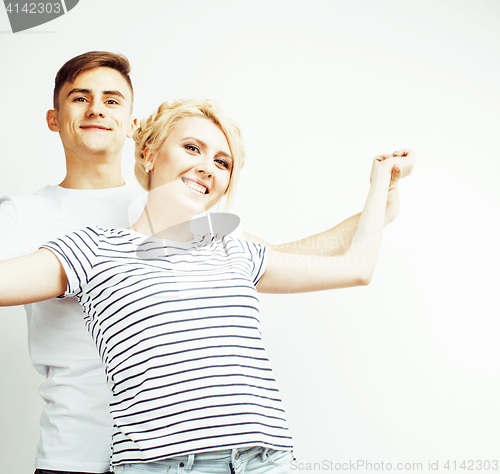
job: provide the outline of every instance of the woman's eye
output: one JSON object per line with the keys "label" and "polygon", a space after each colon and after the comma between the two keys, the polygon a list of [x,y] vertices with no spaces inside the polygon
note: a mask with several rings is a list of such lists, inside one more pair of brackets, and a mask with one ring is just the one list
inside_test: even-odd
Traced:
{"label": "woman's eye", "polygon": [[190,151],[195,152],[199,152],[199,151],[198,147],[197,147],[193,145],[188,144],[184,146],[186,147],[185,148],[189,150]]}
{"label": "woman's eye", "polygon": [[226,160],[222,159],[215,159],[216,163],[222,166],[223,168],[228,169],[229,169],[229,164]]}

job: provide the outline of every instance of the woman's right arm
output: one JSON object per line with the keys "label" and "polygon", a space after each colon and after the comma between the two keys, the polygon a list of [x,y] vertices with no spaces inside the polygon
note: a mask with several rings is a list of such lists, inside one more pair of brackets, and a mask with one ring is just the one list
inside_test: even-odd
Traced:
{"label": "woman's right arm", "polygon": [[31,254],[8,260],[0,261],[0,306],[11,306],[31,303],[50,299],[61,295],[65,293],[67,286],[66,274],[59,260],[50,250],[43,248]]}

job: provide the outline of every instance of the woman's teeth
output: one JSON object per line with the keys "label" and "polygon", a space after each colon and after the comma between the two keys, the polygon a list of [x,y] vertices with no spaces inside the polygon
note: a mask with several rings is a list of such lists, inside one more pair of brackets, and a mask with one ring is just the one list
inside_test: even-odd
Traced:
{"label": "woman's teeth", "polygon": [[208,189],[206,187],[195,182],[190,180],[185,180],[183,179],[184,184],[185,184],[192,189],[202,194],[206,194],[208,191]]}

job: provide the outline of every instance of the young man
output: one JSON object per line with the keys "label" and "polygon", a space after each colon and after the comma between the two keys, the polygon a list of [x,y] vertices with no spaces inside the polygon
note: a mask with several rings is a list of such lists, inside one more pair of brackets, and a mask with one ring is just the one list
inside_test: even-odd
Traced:
{"label": "young man", "polygon": [[[133,92],[129,74],[130,69],[127,59],[110,53],[88,53],[68,61],[56,76],[54,95],[54,109],[46,113],[49,129],[60,134],[66,158],[67,174],[60,186],[46,186],[33,195],[3,197],[0,207],[0,258],[5,259],[35,251],[43,242],[88,224],[110,225],[128,227],[128,207],[139,192],[138,187],[126,185],[121,175],[121,156],[125,140],[132,135],[136,122],[132,115]],[[34,367],[47,378],[40,386],[40,393],[46,403],[40,422],[40,437],[36,458],[36,468],[47,471],[104,472],[109,470],[109,442],[112,428],[107,406],[109,393],[101,363],[86,331],[77,301],[52,300],[27,306],[29,346]]]}
{"label": "young man", "polygon": [[[33,195],[6,196],[0,200],[0,259],[12,258],[35,251],[41,245],[52,239],[89,225],[100,225],[106,227],[128,227],[128,208],[140,192],[138,186],[125,184],[121,174],[121,156],[125,140],[132,135],[137,122],[132,116],[133,90],[129,75],[130,67],[126,58],[109,52],[89,52],[68,61],[57,74],[54,92],[54,109],[47,112],[47,121],[50,131],[59,132],[66,158],[67,174],[60,186],[46,186]],[[103,473],[109,470],[112,424],[108,409],[110,395],[102,365],[93,342],[84,325],[81,308],[75,299],[54,300],[26,305],[30,349],[33,365],[47,379],[40,385],[40,393],[46,402],[40,421],[40,438],[36,458],[36,474],[68,473]],[[358,216],[353,216],[330,230],[301,241],[274,247],[284,251],[307,253],[340,253],[348,246],[357,224]],[[387,223],[397,215],[398,202],[396,186],[399,176],[394,176],[387,211]]]}

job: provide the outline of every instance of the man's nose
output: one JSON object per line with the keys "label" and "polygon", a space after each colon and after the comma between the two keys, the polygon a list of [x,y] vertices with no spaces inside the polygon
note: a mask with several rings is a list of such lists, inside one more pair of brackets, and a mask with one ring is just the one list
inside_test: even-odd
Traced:
{"label": "man's nose", "polygon": [[89,117],[96,117],[101,116],[99,117],[104,117],[104,111],[102,105],[97,101],[93,101],[89,103],[89,104],[86,111],[86,115]]}

